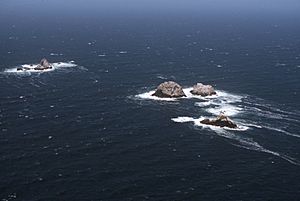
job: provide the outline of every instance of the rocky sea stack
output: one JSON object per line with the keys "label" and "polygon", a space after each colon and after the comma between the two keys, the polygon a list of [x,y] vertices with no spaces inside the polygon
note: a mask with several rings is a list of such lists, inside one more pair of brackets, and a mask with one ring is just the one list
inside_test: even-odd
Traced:
{"label": "rocky sea stack", "polygon": [[177,83],[172,81],[166,81],[168,82],[161,83],[157,88],[154,94],[152,94],[152,96],[156,96],[162,98],[175,98],[184,97],[186,96],[184,92],[182,87]]}
{"label": "rocky sea stack", "polygon": [[193,86],[193,88],[190,92],[194,95],[206,96],[215,95],[217,94],[214,89],[211,85],[204,85],[201,83],[197,83],[197,84]]}
{"label": "rocky sea stack", "polygon": [[205,119],[201,121],[200,122],[200,123],[210,125],[221,127],[236,128],[237,128],[237,125],[229,118],[222,113],[215,119]]}
{"label": "rocky sea stack", "polygon": [[34,70],[42,70],[51,69],[52,67],[52,65],[46,60],[48,59],[43,58],[40,62],[37,67],[34,68]]}

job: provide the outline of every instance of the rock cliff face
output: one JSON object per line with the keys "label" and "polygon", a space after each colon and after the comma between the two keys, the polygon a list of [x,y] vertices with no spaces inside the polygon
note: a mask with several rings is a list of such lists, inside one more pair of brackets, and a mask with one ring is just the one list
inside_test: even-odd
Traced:
{"label": "rock cliff face", "polygon": [[200,122],[200,123],[210,125],[222,127],[235,128],[237,128],[237,126],[233,121],[223,114],[222,113],[215,119],[205,119],[201,121]]}
{"label": "rock cliff face", "polygon": [[215,95],[216,95],[216,93],[214,89],[211,85],[204,85],[201,83],[197,83],[197,84],[193,86],[193,88],[190,92],[194,95],[206,96]]}
{"label": "rock cliff face", "polygon": [[155,92],[152,96],[156,96],[162,98],[173,98],[184,97],[186,96],[181,86],[175,82],[171,81],[170,81],[162,83],[158,86]]}

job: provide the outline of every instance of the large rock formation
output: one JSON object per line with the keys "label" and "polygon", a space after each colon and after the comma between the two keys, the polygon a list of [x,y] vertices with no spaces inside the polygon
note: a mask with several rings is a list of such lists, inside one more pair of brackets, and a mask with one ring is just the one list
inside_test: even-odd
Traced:
{"label": "large rock formation", "polygon": [[52,67],[52,66],[44,57],[40,62],[37,67],[34,68],[34,70],[42,70],[51,69]]}
{"label": "large rock formation", "polygon": [[152,96],[156,96],[162,98],[173,98],[184,97],[186,96],[181,86],[175,82],[171,81],[169,81],[167,82],[161,83],[157,88],[155,92]]}
{"label": "large rock formation", "polygon": [[190,92],[195,95],[205,96],[216,95],[216,93],[214,89],[211,85],[204,85],[201,83],[197,83],[197,84],[193,86],[193,88]]}
{"label": "large rock formation", "polygon": [[226,116],[225,117],[224,113],[222,113],[215,119],[205,119],[201,121],[200,122],[200,123],[210,125],[222,127],[235,128],[237,128],[237,125],[230,119]]}

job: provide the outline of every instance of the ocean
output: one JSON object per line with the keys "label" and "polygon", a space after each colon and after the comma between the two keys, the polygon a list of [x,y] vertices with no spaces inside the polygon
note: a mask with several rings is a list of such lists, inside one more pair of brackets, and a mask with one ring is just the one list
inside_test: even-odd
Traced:
{"label": "ocean", "polygon": [[[101,6],[99,2],[91,0],[70,2],[48,1],[4,1],[0,2],[0,194],[0,200],[92,200],[115,201],[130,200],[197,201],[201,200],[228,201],[300,200],[300,28],[299,24],[300,16],[296,11],[300,4],[282,11],[264,9],[228,8],[220,9],[183,6],[182,8],[164,5],[158,9],[153,5],[142,6],[138,4],[109,4]],[[150,96],[159,84],[171,80],[181,84],[188,97],[174,99],[161,99]],[[200,119],[216,117],[222,111],[238,124],[238,129],[226,129],[202,125]],[[198,97],[189,93],[191,87],[199,82],[213,85],[217,92],[217,96],[207,97]],[[17,67],[35,65],[43,58],[47,58],[54,68],[46,72],[26,71],[16,71]]]}

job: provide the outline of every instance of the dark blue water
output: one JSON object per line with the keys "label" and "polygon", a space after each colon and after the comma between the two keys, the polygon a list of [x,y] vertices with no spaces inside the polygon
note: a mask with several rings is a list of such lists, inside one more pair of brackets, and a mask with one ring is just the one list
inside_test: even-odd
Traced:
{"label": "dark blue water", "polygon": [[[139,200],[300,200],[300,29],[299,24],[300,16],[296,11],[298,4],[280,12],[275,9],[240,9],[223,11],[220,7],[214,8],[180,7],[164,5],[158,9],[154,5],[126,4],[106,4],[102,7],[93,1],[72,5],[43,1],[32,2],[2,1],[0,5],[0,153],[0,200],[103,200],[108,201]],[[206,106],[199,98],[189,98],[172,101],[158,101],[139,96],[155,89],[157,85],[166,80],[173,80],[188,88],[199,82],[211,84],[225,96],[211,100]],[[212,117],[221,110],[226,110],[230,117],[245,129],[237,130],[211,129],[197,125],[197,119],[204,116]],[[51,62],[74,62],[76,66],[65,66],[46,73],[12,73],[14,68],[23,64],[36,64],[44,56]],[[173,121],[179,117],[188,117],[195,120],[179,123]]]}

